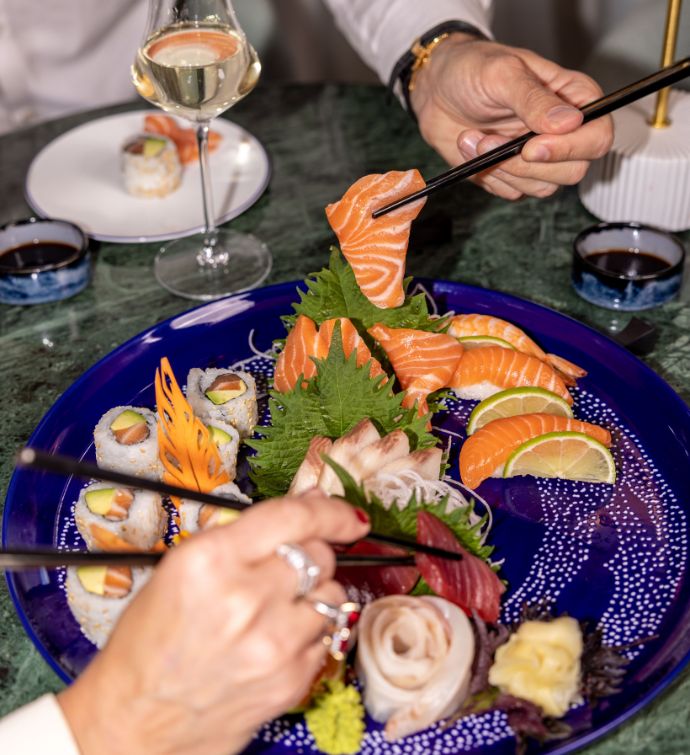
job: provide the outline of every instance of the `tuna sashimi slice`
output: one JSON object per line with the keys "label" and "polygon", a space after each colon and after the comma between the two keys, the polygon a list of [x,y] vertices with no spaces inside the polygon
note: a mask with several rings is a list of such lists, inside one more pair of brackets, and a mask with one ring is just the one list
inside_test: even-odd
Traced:
{"label": "tuna sashimi slice", "polygon": [[416,553],[416,562],[420,573],[435,593],[458,605],[470,616],[474,610],[481,619],[494,624],[498,620],[500,609],[500,597],[505,590],[504,586],[486,562],[468,552],[462,547],[453,533],[439,518],[428,512],[422,510],[417,516],[417,541],[426,545],[431,545],[462,554],[462,561],[454,561],[421,553]]}
{"label": "tuna sashimi slice", "polygon": [[[369,600],[393,594],[407,594],[412,590],[419,578],[419,570],[414,566],[368,567],[354,566],[338,567],[333,578],[347,588],[353,588],[358,594],[358,598]],[[405,549],[385,544],[366,541],[360,541],[347,549],[345,553],[353,555],[378,555],[405,556],[409,554]]]}
{"label": "tuna sashimi slice", "polygon": [[501,472],[510,455],[521,445],[529,440],[551,432],[577,432],[586,434],[608,447],[611,443],[611,435],[609,431],[597,425],[574,419],[553,415],[536,413],[496,419],[492,421],[470,436],[464,443],[460,452],[459,463],[462,482],[471,489],[476,489],[483,481],[497,472]]}
{"label": "tuna sashimi slice", "polygon": [[339,241],[343,254],[352,267],[357,283],[364,294],[375,306],[385,309],[402,305],[405,297],[403,286],[406,256],[409,240],[411,224],[424,206],[426,199],[416,201],[376,219],[371,218],[373,211],[425,187],[425,182],[417,169],[403,172],[395,171],[364,176],[352,185],[339,201],[326,207],[327,218]]}

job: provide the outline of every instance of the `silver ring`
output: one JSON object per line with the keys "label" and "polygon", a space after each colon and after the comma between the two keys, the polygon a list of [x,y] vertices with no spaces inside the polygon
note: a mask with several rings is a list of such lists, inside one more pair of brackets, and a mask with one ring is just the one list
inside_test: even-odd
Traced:
{"label": "silver ring", "polygon": [[321,571],[320,567],[316,564],[302,547],[288,543],[279,545],[276,549],[276,554],[282,559],[296,572],[298,580],[296,595],[298,598],[303,597],[313,590],[318,583],[320,577]]}
{"label": "silver ring", "polygon": [[337,605],[318,600],[313,600],[309,603],[315,611],[327,619],[327,634],[323,637],[323,641],[332,657],[337,660],[342,660],[351,646],[354,639],[354,629],[361,614],[361,604],[354,602],[347,602]]}

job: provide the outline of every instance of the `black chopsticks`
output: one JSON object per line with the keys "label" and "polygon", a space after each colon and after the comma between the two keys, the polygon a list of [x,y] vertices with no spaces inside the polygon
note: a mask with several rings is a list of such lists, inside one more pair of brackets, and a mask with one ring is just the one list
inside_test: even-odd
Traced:
{"label": "black chopsticks", "polygon": [[[86,479],[99,479],[128,487],[147,490],[168,496],[187,499],[191,501],[242,511],[252,505],[220,496],[172,485],[159,481],[135,476],[105,468],[70,457],[47,453],[38,449],[26,447],[20,451],[17,460],[18,466],[37,469],[64,475],[72,475]],[[462,560],[462,554],[396,537],[370,532],[365,539],[401,547],[412,551],[456,561]]]}
{"label": "black chopsticks", "polygon": [[[428,182],[426,187],[376,210],[371,214],[374,219],[410,203],[427,196],[444,187],[469,178],[520,153],[525,144],[537,134],[533,132],[528,132],[499,147],[449,170]],[[690,57],[686,57],[673,65],[660,70],[582,107],[583,124],[608,114],[647,95],[657,91],[690,76]]]}
{"label": "black chopsticks", "polygon": [[[165,552],[124,551],[95,552],[85,551],[65,551],[53,549],[25,549],[13,548],[0,550],[0,570],[15,571],[37,568],[118,566],[139,567],[155,566],[165,554]],[[337,554],[336,559],[338,567],[372,567],[415,566],[414,556],[402,556],[351,554]]]}

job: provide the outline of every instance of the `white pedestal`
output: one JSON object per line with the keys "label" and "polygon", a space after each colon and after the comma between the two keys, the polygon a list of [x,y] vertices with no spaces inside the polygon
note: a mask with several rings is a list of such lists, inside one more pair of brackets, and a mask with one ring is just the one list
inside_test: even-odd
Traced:
{"label": "white pedestal", "polygon": [[637,221],[672,231],[680,231],[690,228],[690,93],[673,90],[670,97],[669,108],[670,127],[660,129],[652,128],[649,122],[654,109],[656,95],[649,96],[614,113],[615,135],[614,145],[608,155],[592,164],[587,175],[580,184],[579,195],[583,204],[593,214],[604,221]]}

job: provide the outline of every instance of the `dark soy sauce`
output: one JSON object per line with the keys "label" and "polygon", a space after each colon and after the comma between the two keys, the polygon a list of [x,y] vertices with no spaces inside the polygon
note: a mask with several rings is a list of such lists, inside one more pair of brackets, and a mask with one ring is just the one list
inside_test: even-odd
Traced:
{"label": "dark soy sauce", "polygon": [[669,262],[655,255],[637,250],[620,248],[622,249],[610,249],[585,256],[586,260],[601,270],[610,274],[633,278],[658,274],[672,267]]}
{"label": "dark soy sauce", "polygon": [[76,246],[54,241],[41,241],[37,243],[29,243],[21,245],[0,253],[0,272],[19,272],[26,269],[58,266],[66,261],[75,258],[77,251]]}

